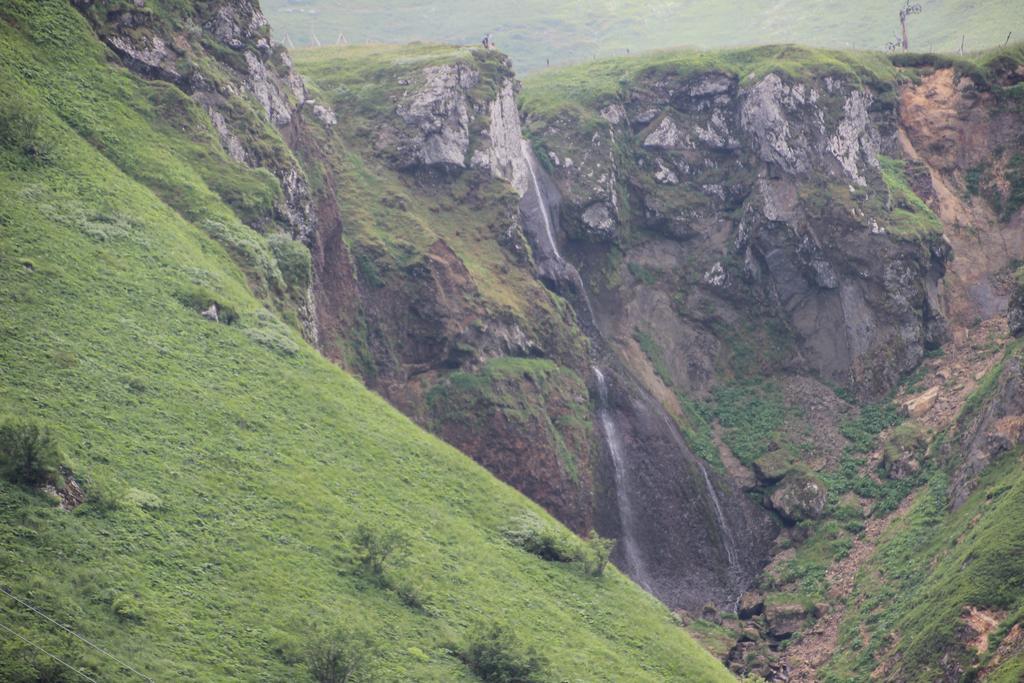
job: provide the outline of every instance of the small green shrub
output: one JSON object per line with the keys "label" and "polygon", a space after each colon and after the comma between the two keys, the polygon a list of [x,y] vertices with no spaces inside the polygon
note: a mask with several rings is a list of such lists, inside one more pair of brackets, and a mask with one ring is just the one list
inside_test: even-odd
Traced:
{"label": "small green shrub", "polygon": [[245,334],[254,342],[269,349],[282,356],[289,357],[295,356],[299,353],[300,347],[292,338],[286,325],[277,318],[265,311],[258,311],[252,324],[247,324],[244,330]]}
{"label": "small green shrub", "polygon": [[268,238],[268,244],[276,260],[283,278],[293,295],[304,295],[310,285],[312,277],[311,255],[307,247],[300,242],[282,234],[275,234]]}
{"label": "small green shrub", "polygon": [[[0,146],[8,147],[19,150],[27,156],[45,159],[48,155],[48,149],[43,136],[40,132],[42,117],[39,111],[24,99],[16,96],[2,96],[0,100]],[[1,89],[0,94],[6,95]]]}
{"label": "small green shrub", "polygon": [[[7,683],[78,683],[84,679],[63,665],[17,640],[11,637],[8,641],[0,642],[0,679]],[[76,658],[68,658],[73,664],[77,665]]]}
{"label": "small green shrub", "polygon": [[900,418],[897,406],[889,400],[878,403],[864,406],[857,417],[843,423],[840,427],[841,433],[851,442],[849,448],[853,453],[869,453],[875,448],[878,436],[882,431],[899,423]]}
{"label": "small green shrub", "polygon": [[378,649],[369,632],[360,627],[340,626],[329,628],[319,627],[310,640],[306,661],[310,674],[317,683],[343,683],[351,680],[367,670]]}
{"label": "small green shrub", "polygon": [[126,494],[124,487],[107,480],[99,481],[91,477],[83,482],[87,493],[86,503],[81,509],[83,513],[93,513],[102,515],[116,511],[122,507]]}
{"label": "small green shrub", "polygon": [[616,539],[604,538],[592,529],[583,547],[582,560],[585,574],[594,577],[602,576],[610,560],[611,555],[617,543]]}
{"label": "small green shrub", "polygon": [[411,609],[418,610],[426,614],[433,616],[435,612],[431,595],[418,583],[404,578],[395,578],[385,575],[380,578],[382,586],[394,592],[402,604]]}
{"label": "small green shrub", "polygon": [[111,607],[118,618],[123,621],[140,622],[144,620],[143,608],[137,597],[131,594],[119,594],[112,600]]}
{"label": "small green shrub", "polygon": [[461,650],[460,656],[469,668],[485,683],[539,683],[544,680],[547,663],[544,657],[531,646],[524,644],[508,626],[498,623],[491,623],[471,630],[472,634]]}
{"label": "small green shrub", "polygon": [[504,536],[513,544],[547,561],[570,562],[576,561],[581,558],[581,549],[578,540],[553,525],[547,523],[533,515],[526,514],[517,519],[514,524],[505,530]]}
{"label": "small green shrub", "polygon": [[352,534],[351,544],[354,550],[354,556],[361,569],[366,575],[377,578],[382,577],[388,568],[401,564],[406,558],[409,552],[409,541],[404,533],[394,527],[372,527],[367,524],[359,524]]}
{"label": "small green shrub", "polygon": [[147,512],[158,512],[164,509],[164,502],[159,496],[150,492],[134,488],[127,488],[119,501],[125,508],[140,510]]}
{"label": "small green shrub", "polygon": [[846,502],[838,504],[830,517],[839,524],[846,531],[854,534],[859,533],[865,529],[864,514],[860,506],[855,503]]}
{"label": "small green shrub", "polygon": [[283,292],[286,288],[283,277],[276,260],[267,245],[266,239],[260,234],[240,223],[229,223],[212,220],[207,220],[200,223],[203,230],[224,247],[247,276],[250,286],[260,299],[272,294]]}
{"label": "small green shrub", "polygon": [[11,483],[31,487],[37,487],[50,483],[63,486],[60,470],[63,460],[55,438],[49,428],[31,420],[10,419],[0,425],[0,475]]}

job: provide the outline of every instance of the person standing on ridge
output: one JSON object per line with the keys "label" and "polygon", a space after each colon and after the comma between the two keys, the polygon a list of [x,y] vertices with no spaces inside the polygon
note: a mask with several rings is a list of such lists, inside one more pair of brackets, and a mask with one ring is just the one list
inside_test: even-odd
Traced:
{"label": "person standing on ridge", "polygon": [[487,33],[482,39],[482,43],[485,49],[493,49],[495,46],[495,44],[491,33]]}

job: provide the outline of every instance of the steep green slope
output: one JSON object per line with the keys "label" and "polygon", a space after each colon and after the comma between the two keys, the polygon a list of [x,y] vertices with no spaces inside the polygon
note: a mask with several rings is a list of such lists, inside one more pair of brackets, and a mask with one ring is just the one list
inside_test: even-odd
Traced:
{"label": "steep green slope", "polygon": [[[673,624],[667,611],[616,572],[597,581],[572,566],[545,562],[506,543],[501,531],[521,515],[544,513],[458,453],[423,432],[316,353],[248,291],[246,277],[214,236],[261,254],[259,237],[242,225],[211,183],[229,172],[245,174],[215,149],[194,157],[193,126],[172,125],[159,103],[170,97],[187,120],[210,129],[201,112],[167,86],[145,83],[109,66],[82,18],[63,1],[24,0],[0,8],[0,100],[5,124],[0,133],[0,412],[44,420],[53,427],[90,499],[69,513],[42,495],[4,482],[0,486],[0,583],[157,680],[301,680],[311,623],[364,622],[380,649],[374,669],[381,680],[472,680],[451,649],[481,622],[505,621],[550,659],[550,680],[729,680],[727,673]],[[360,522],[396,525],[410,537],[411,558],[397,579],[415,583],[426,607],[414,608],[354,572],[346,539]],[[105,680],[118,680],[117,665],[5,599],[0,623]],[[6,636],[0,641],[0,679],[37,681],[36,660],[27,646]],[[233,325],[208,321],[186,304],[215,300],[239,315]]]}
{"label": "steep green slope", "polygon": [[[360,0],[341,3],[336,0],[267,0],[263,5],[280,39],[288,36],[298,45],[315,45],[314,37],[327,45],[339,40],[339,31],[350,43],[428,40],[475,45],[486,32],[492,32],[500,48],[510,54],[520,71],[533,71],[546,65],[588,60],[599,57],[681,45],[709,48],[785,41],[840,48],[883,49],[899,28],[898,13],[901,3],[888,0],[841,3],[812,0],[777,2],[754,0],[724,3],[707,0],[671,0],[655,3],[639,0],[615,0],[599,3],[529,0],[519,3],[461,0],[425,3],[420,0]],[[968,3],[951,0],[932,0],[923,3],[923,13],[910,17],[909,28],[912,48],[953,52],[959,48],[963,35],[970,51],[1003,43],[1011,29],[1019,36],[1024,30],[1019,10],[1011,1],[983,0]]]}

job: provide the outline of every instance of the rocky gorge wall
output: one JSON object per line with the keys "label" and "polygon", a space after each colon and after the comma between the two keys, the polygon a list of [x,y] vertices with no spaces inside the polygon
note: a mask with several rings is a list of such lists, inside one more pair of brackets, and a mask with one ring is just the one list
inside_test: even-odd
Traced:
{"label": "rocky gorge wall", "polygon": [[[930,59],[884,60],[779,47],[712,56],[678,53],[594,64],[536,76],[527,83],[522,100],[525,128],[561,199],[557,245],[582,276],[597,327],[625,369],[679,421],[688,444],[779,519],[784,529],[768,552],[773,560],[739,603],[734,645],[721,653],[737,673],[752,673],[778,680],[816,681],[822,671],[858,679],[849,671],[911,671],[900,662],[904,647],[873,640],[865,654],[849,644],[866,614],[825,604],[847,594],[860,565],[882,566],[898,550],[890,544],[871,560],[877,537],[910,506],[891,510],[938,468],[932,496],[949,497],[950,518],[992,480],[991,468],[1019,454],[1014,356],[985,374],[1003,352],[1004,316],[1019,335],[1021,234],[1018,172],[1021,126],[1019,57],[992,57],[984,71],[968,62],[936,67]],[[964,637],[943,659],[958,676],[985,659]],[[985,568],[1008,566],[1013,551],[985,547]],[[943,612],[981,610],[959,595],[942,597]],[[705,610],[694,632],[722,630],[723,617]],[[915,610],[906,633],[932,633],[926,612]],[[867,585],[852,604],[870,604],[891,588]],[[908,397],[901,418],[890,401],[893,395]],[[933,589],[942,573],[914,575]],[[945,455],[928,460],[932,439]],[[1006,604],[988,594],[979,604]]]}
{"label": "rocky gorge wall", "polygon": [[[627,312],[607,322],[628,347],[634,329],[654,326],[647,331],[664,351],[673,385],[700,396],[710,388],[729,343],[715,327],[785,348],[786,361],[869,398],[880,396],[943,340],[946,330],[939,284],[951,252],[935,216],[924,206],[901,207],[894,186],[905,171],[897,150],[897,116],[893,85],[855,73],[810,72],[797,78],[782,71],[742,77],[725,69],[690,67],[682,56],[679,63],[654,66],[629,77],[616,95],[598,99],[581,115],[571,107],[550,110],[541,85],[532,111],[529,97],[525,108],[529,133],[548,160],[564,198],[563,218],[566,234],[592,262],[591,277],[613,307]],[[778,321],[780,330],[768,331],[763,320]],[[618,263],[609,263],[607,254],[622,255]]]}
{"label": "rocky gorge wall", "polygon": [[328,317],[338,306],[320,305],[323,352],[354,371],[401,409],[546,507],[581,534],[592,528],[593,462],[598,445],[587,403],[587,342],[570,307],[536,280],[531,250],[520,224],[519,202],[526,189],[527,175],[515,98],[517,86],[506,57],[493,51],[426,46],[299,54],[299,65],[310,77],[310,87],[329,101],[340,122],[336,129],[305,139],[302,153],[322,169],[319,193],[333,193],[329,209],[344,227],[343,258],[352,263],[353,282],[344,284],[325,267],[319,278],[326,290],[339,289],[338,301],[353,302],[350,316]]}
{"label": "rocky gorge wall", "polygon": [[[984,90],[939,70],[903,81],[884,58],[813,54],[785,47],[736,53],[721,63],[695,63],[688,53],[610,67],[599,79],[571,70],[519,87],[507,58],[495,51],[428,46],[330,48],[290,55],[274,44],[256,5],[247,1],[207,3],[184,19],[194,30],[168,33],[172,2],[76,2],[120,62],[143,76],[173,84],[202,106],[223,149],[242,167],[270,169],[272,192],[233,195],[235,210],[287,285],[266,287],[268,304],[284,307],[325,356],[355,373],[400,409],[525,493],[581,534],[593,528],[620,539],[615,562],[666,603],[697,614],[709,602],[727,611],[782,545],[801,542],[799,529],[835,508],[824,483],[844,457],[840,422],[859,410],[852,399],[877,400],[974,319],[1021,306],[1010,276],[1020,249],[1019,211],[1013,209],[1015,120]],[[787,413],[807,417],[771,427],[758,452],[732,452],[738,428],[722,410],[723,390],[736,386],[781,392]],[[974,250],[977,232],[1000,237],[1002,247]],[[281,237],[310,250],[305,262],[280,248]],[[979,167],[986,153],[1000,158],[995,175]]]}

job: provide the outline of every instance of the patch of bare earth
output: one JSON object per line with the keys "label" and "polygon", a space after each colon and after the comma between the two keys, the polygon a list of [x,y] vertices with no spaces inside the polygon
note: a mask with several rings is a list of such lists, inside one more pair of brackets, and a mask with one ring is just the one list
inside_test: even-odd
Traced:
{"label": "patch of bare earth", "polygon": [[968,646],[981,656],[989,651],[989,637],[992,632],[997,629],[1006,615],[1005,611],[984,610],[973,606],[966,606],[961,616],[961,620],[966,628],[965,632],[971,636]]}
{"label": "patch of bare earth", "polygon": [[1005,318],[999,317],[983,322],[972,328],[954,328],[952,341],[944,347],[942,357],[924,360],[925,374],[921,382],[901,392],[897,397],[898,402],[907,403],[933,389],[939,389],[933,406],[921,415],[913,417],[934,433],[953,424],[962,406],[984,376],[1001,358],[1003,349],[1010,339]]}
{"label": "patch of bare earth", "polygon": [[1024,652],[1024,627],[1018,623],[1013,626],[998,648],[989,662],[986,666],[979,674],[979,680],[984,680],[990,674],[997,669],[1008,660]]}

